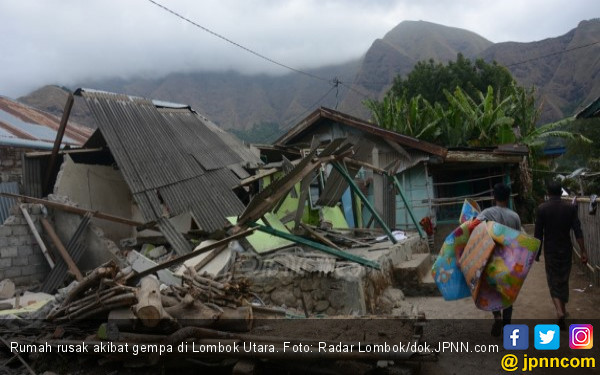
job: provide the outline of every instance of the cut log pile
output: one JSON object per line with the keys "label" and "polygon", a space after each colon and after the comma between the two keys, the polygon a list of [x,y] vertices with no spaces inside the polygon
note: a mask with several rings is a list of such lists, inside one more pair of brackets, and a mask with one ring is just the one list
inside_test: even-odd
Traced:
{"label": "cut log pile", "polygon": [[110,320],[119,320],[121,327],[125,321],[130,322],[128,330],[138,327],[153,328],[157,327],[162,331],[171,331],[185,326],[212,327],[234,331],[249,331],[252,325],[252,309],[246,300],[250,296],[248,280],[232,280],[230,275],[214,278],[206,274],[199,275],[191,268],[184,274],[182,286],[170,286],[161,291],[159,279],[152,275],[146,276],[141,279],[138,286],[128,286],[127,282],[134,275],[130,272],[121,271],[113,261],[97,268],[70,290],[63,301],[48,314],[47,320],[59,323],[70,321],[104,317],[108,316]]}

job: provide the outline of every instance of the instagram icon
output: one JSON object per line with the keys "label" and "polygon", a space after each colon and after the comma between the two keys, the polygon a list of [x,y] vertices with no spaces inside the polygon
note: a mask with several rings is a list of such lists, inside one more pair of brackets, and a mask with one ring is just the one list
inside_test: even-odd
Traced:
{"label": "instagram icon", "polygon": [[589,324],[571,324],[569,330],[569,345],[571,349],[591,349],[593,346],[593,326]]}

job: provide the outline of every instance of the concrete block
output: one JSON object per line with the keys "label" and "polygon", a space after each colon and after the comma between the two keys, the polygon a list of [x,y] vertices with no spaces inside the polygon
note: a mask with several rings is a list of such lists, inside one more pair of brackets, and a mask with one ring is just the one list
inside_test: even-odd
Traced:
{"label": "concrete block", "polygon": [[19,243],[19,237],[11,236],[8,239],[8,246],[17,246]]}
{"label": "concrete block", "polygon": [[29,265],[21,267],[21,275],[24,276],[34,275],[40,271],[38,266],[34,265]]}
{"label": "concrete block", "polygon": [[12,234],[16,236],[22,236],[29,235],[30,233],[28,226],[22,225],[15,225],[12,229]]}
{"label": "concrete block", "polygon": [[6,269],[10,267],[11,267],[12,263],[12,258],[1,258],[0,261],[0,269]]}
{"label": "concrete block", "polygon": [[17,246],[18,256],[21,257],[26,257],[33,254],[33,250],[31,245],[19,245],[21,246]]}
{"label": "concrete block", "polygon": [[0,281],[0,299],[6,299],[11,298],[14,296],[15,292],[15,284],[12,280],[8,279],[3,279],[5,280]]}
{"label": "concrete block", "polygon": [[0,258],[13,258],[18,256],[18,251],[16,246],[10,246],[0,249]]}
{"label": "concrete block", "polygon": [[47,261],[40,251],[40,254],[35,254],[35,253],[27,257],[28,259],[28,264],[33,265],[43,264],[47,264]]}
{"label": "concrete block", "polygon": [[7,278],[14,278],[22,275],[20,267],[13,267],[4,271],[4,277]]}
{"label": "concrete block", "polygon": [[12,265],[15,266],[25,266],[30,264],[29,262],[29,258],[26,256],[21,256],[12,259]]}
{"label": "concrete block", "polygon": [[23,236],[19,236],[18,246],[19,245],[31,245],[33,238],[32,236],[26,235],[21,235]]}
{"label": "concrete block", "polygon": [[8,238],[6,237],[0,237],[0,248],[2,248],[8,246]]}
{"label": "concrete block", "polygon": [[[4,237],[8,238],[12,233],[12,229],[11,226],[7,225],[3,225],[1,226],[0,227],[0,237]],[[8,220],[11,218],[9,217],[7,220]]]}

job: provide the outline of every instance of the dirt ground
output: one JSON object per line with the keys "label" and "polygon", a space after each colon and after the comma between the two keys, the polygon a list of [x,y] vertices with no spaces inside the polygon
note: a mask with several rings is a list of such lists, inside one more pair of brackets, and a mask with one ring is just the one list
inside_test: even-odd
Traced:
{"label": "dirt ground", "polygon": [[[492,314],[488,312],[478,310],[470,298],[454,301],[444,301],[442,297],[417,297],[406,299],[418,307],[420,311],[424,312],[429,322],[424,331],[424,339],[432,341],[468,341],[472,344],[497,344],[500,353],[488,354],[441,353],[436,362],[426,362],[421,369],[421,374],[466,374],[470,373],[485,374],[505,373],[500,366],[501,359],[505,354],[516,353],[503,350],[502,337],[491,337]],[[529,325],[531,339],[534,324],[556,324],[556,319],[554,307],[549,294],[542,257],[541,261],[534,264],[514,305],[513,323]],[[579,323],[600,323],[600,288],[592,285],[579,266],[574,265],[571,273],[570,284],[570,301],[567,305],[567,325],[575,321]],[[568,357],[586,355],[592,355],[598,359],[600,342],[589,352],[581,350],[573,351],[568,344],[568,334],[561,333],[561,350],[553,352],[531,350],[532,342],[530,338],[529,356],[556,355],[562,354]],[[597,364],[596,369],[578,369],[577,374],[600,374],[600,364]],[[456,319],[465,320],[455,325],[451,324],[447,319]],[[537,369],[536,373],[552,373],[547,369]],[[556,373],[574,373],[560,369]]]}

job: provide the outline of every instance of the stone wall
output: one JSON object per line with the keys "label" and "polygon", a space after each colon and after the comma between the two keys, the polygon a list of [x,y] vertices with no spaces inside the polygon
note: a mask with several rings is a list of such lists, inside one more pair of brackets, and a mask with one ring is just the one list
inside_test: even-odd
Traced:
{"label": "stone wall", "polygon": [[326,314],[330,316],[337,315],[364,315],[367,311],[364,294],[365,289],[364,270],[357,270],[358,274],[350,278],[340,275],[341,270],[336,269],[332,274],[326,275],[315,273],[309,273],[300,276],[285,270],[261,272],[252,276],[252,291],[258,294],[267,305],[283,306],[304,312],[304,305],[310,315]]}
{"label": "stone wall", "polygon": [[[47,262],[30,229],[20,209],[16,205],[12,210],[13,215],[6,219],[5,224],[0,226],[0,280],[7,278],[11,279],[16,285],[30,285],[41,282],[47,275],[50,269]],[[42,233],[40,220],[41,214],[41,205],[33,204],[26,204],[25,206],[30,214],[33,222],[39,233]]]}
{"label": "stone wall", "polygon": [[21,183],[22,171],[22,155],[27,152],[31,151],[33,150],[11,147],[4,147],[0,147],[0,182],[11,182],[15,181]]}

